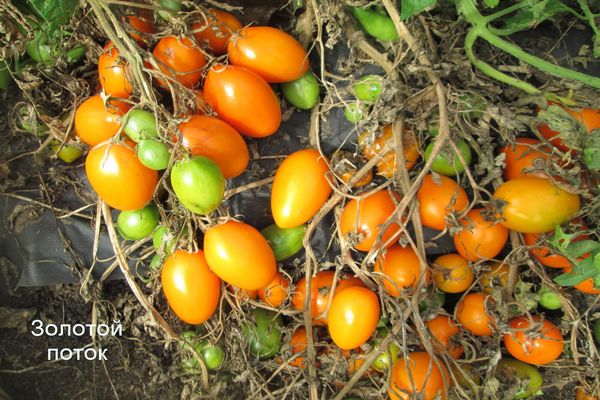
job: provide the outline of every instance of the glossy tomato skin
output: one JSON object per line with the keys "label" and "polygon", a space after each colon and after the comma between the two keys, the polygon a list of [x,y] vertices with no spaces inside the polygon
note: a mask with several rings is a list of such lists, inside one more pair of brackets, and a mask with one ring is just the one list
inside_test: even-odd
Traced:
{"label": "glossy tomato skin", "polygon": [[99,81],[105,93],[113,97],[125,98],[129,98],[132,92],[132,87],[130,82],[127,77],[127,62],[120,58],[119,50],[110,42],[104,47],[104,50],[98,60],[98,69]]}
{"label": "glossy tomato skin", "polygon": [[279,102],[275,94],[267,82],[258,75],[247,68],[231,65],[227,66],[217,65],[209,70],[204,85],[204,97],[206,101],[222,120],[226,122],[239,132],[251,137],[260,138],[272,135],[278,130],[281,122],[281,111]]}
{"label": "glossy tomato skin", "polygon": [[293,256],[303,248],[303,239],[305,235],[306,226],[302,225],[294,228],[286,229],[281,228],[275,224],[272,224],[262,230],[261,233],[268,241],[272,248],[277,261],[283,261]]}
{"label": "glossy tomato skin", "polygon": [[245,142],[238,132],[228,124],[214,117],[201,115],[192,115],[189,120],[180,124],[179,129],[183,138],[182,145],[189,149],[193,155],[206,156],[215,162],[219,167],[223,175],[227,179],[236,177],[244,172],[249,162],[249,155],[247,146]]}
{"label": "glossy tomato skin", "polygon": [[118,101],[110,101],[105,105],[101,95],[95,95],[84,101],[77,109],[75,113],[75,130],[77,135],[82,141],[91,146],[94,146],[111,138],[119,131],[122,117],[129,110],[130,105],[126,103]]}
{"label": "glossy tomato skin", "polygon": [[442,175],[434,176],[430,174],[424,178],[421,186],[417,193],[417,198],[419,202],[419,210],[422,224],[432,229],[441,230],[445,229],[446,225],[445,218],[452,212],[459,212],[464,210],[468,205],[469,200],[466,193],[463,188],[459,186],[457,182],[452,179]]}
{"label": "glossy tomato skin", "polygon": [[525,138],[517,138],[514,142],[502,148],[501,152],[505,154],[505,161],[506,165],[504,169],[504,179],[507,180],[524,177],[535,177],[546,178],[549,176],[544,172],[534,168],[544,167],[550,158],[550,154],[551,150],[546,146],[541,146],[541,142],[537,139]]}
{"label": "glossy tomato skin", "polygon": [[138,16],[132,15],[126,16],[127,23],[131,26],[132,30],[137,32],[131,32],[130,35],[141,47],[146,47],[147,44],[144,33],[147,34],[152,34],[156,33],[156,29],[149,15],[143,13]]}
{"label": "glossy tomato skin", "polygon": [[578,196],[559,188],[546,179],[526,177],[511,180],[501,185],[493,195],[494,199],[502,200],[506,203],[502,210],[503,225],[509,229],[523,233],[543,233],[554,229],[554,227],[570,220],[580,209],[580,200]]}
{"label": "glossy tomato skin", "polygon": [[474,276],[473,271],[467,260],[458,254],[452,253],[438,256],[433,263],[433,280],[438,289],[446,293],[461,293],[468,289],[474,281]]}
{"label": "glossy tomato skin", "polygon": [[414,394],[418,392],[423,400],[433,400],[437,398],[445,399],[447,394],[444,381],[449,385],[448,373],[442,362],[433,360],[429,354],[425,352],[412,352],[407,355],[408,361],[408,365],[402,355],[395,363],[392,370],[391,384],[388,393],[391,400],[411,400],[410,393]]}
{"label": "glossy tomato skin", "polygon": [[202,251],[192,253],[181,250],[177,250],[167,258],[162,268],[161,279],[163,290],[170,306],[180,319],[189,324],[201,324],[210,318],[218,306],[220,294],[221,281],[209,268]]}
{"label": "glossy tomato skin", "polygon": [[328,314],[328,327],[330,335],[334,343],[339,347],[346,350],[357,348],[368,341],[375,331],[380,315],[380,310],[379,301],[376,294],[367,288],[359,286],[351,286],[335,293]]}
{"label": "glossy tomato skin", "polygon": [[277,272],[273,280],[267,286],[262,288],[258,290],[258,297],[265,303],[273,307],[279,307],[287,300],[289,292],[290,280],[286,276],[279,272]]}
{"label": "glossy tomato skin", "polygon": [[247,224],[231,220],[222,224],[210,228],[206,231],[204,239],[204,249],[207,261],[213,271],[226,282],[243,289],[256,290],[266,287],[274,278],[277,271],[276,261],[271,248],[266,240],[258,230]]}
{"label": "glossy tomato skin", "polygon": [[275,223],[280,227],[285,229],[298,227],[312,218],[326,202],[332,191],[327,175],[329,168],[327,162],[317,149],[304,149],[289,155],[282,163],[277,170],[272,187],[271,200],[271,209]]}
{"label": "glossy tomato skin", "polygon": [[495,328],[495,320],[492,315],[488,312],[487,307],[493,301],[491,297],[481,293],[470,293],[464,297],[458,304],[456,314],[458,322],[467,330],[476,336],[492,336],[493,332],[492,328]]}
{"label": "glossy tomato skin", "polygon": [[460,329],[456,323],[447,315],[440,314],[424,323],[434,339],[434,348],[437,353],[447,352],[452,357],[456,359],[460,358],[464,352],[464,348],[459,342]]}
{"label": "glossy tomato skin", "polygon": [[301,77],[293,81],[282,83],[281,86],[282,92],[286,100],[295,107],[305,110],[311,109],[318,103],[320,90],[319,84],[317,79],[313,72],[308,71]]}
{"label": "glossy tomato skin", "polygon": [[293,81],[303,76],[309,70],[309,64],[307,52],[298,41],[284,31],[268,26],[251,26],[241,29],[230,41],[227,48],[230,63],[251,69],[268,82],[277,83]]}
{"label": "glossy tomato skin", "polygon": [[[380,254],[374,266],[374,271],[384,274],[383,282],[385,291],[392,296],[397,297],[401,296],[401,290],[409,288],[416,289],[421,273],[421,268],[419,259],[414,250],[410,247],[403,247],[399,244],[395,244]],[[430,276],[429,269],[425,267],[425,282],[428,283]]]}
{"label": "glossy tomato skin", "polygon": [[216,163],[207,157],[201,156],[195,156],[190,159],[182,159],[176,162],[171,169],[170,180],[173,190],[181,204],[189,210],[197,214],[206,215],[215,210],[220,204],[224,196],[224,192],[225,182],[221,171]]}
{"label": "glossy tomato skin", "polygon": [[559,358],[562,353],[564,346],[562,333],[559,328],[549,321],[545,320],[542,322],[539,316],[532,316],[533,323],[542,323],[541,329],[535,329],[532,331],[527,331],[528,328],[533,328],[531,320],[526,316],[520,316],[509,321],[509,325],[514,331],[504,334],[504,343],[507,350],[514,358],[527,363],[535,365],[545,365]]}
{"label": "glossy tomato skin", "polygon": [[243,27],[241,23],[234,15],[224,11],[212,8],[207,10],[206,21],[197,22],[192,25],[195,37],[199,43],[207,43],[208,49],[218,56],[227,53],[227,45],[232,35]]}
{"label": "glossy tomato skin", "polygon": [[491,259],[497,256],[504,247],[507,241],[509,233],[508,229],[498,222],[489,221],[484,215],[485,209],[473,209],[467,213],[466,217],[459,221],[463,229],[454,235],[453,239],[456,250],[461,256],[470,261],[478,261],[484,259]]}
{"label": "glossy tomato skin", "polygon": [[91,149],[86,159],[85,166],[86,174],[91,186],[101,199],[105,201],[109,206],[122,211],[129,210],[137,210],[142,208],[152,199],[158,180],[157,171],[149,169],[142,164],[137,157],[134,149],[124,144],[114,144],[106,142]]}
{"label": "glossy tomato skin", "polygon": [[[179,39],[175,37],[165,37],[158,42],[153,52],[154,56],[158,62],[159,67],[165,75],[176,80],[184,86],[188,88],[194,87],[200,80],[202,76],[202,69],[206,63],[204,55],[201,51],[194,47],[193,43],[190,39],[186,38]],[[163,81],[159,80],[160,86],[167,87]]]}
{"label": "glossy tomato skin", "polygon": [[[370,251],[375,245],[380,232],[380,226],[386,222],[392,215],[395,210],[395,204],[391,194],[386,190],[381,190],[359,201],[353,199],[346,204],[340,218],[340,226],[341,232],[345,237],[354,236],[360,236],[356,240],[359,242],[353,245],[355,249],[366,252]],[[379,245],[386,243],[400,228],[397,223],[391,223],[381,236],[381,241]],[[386,246],[390,246],[395,242],[393,241]]]}

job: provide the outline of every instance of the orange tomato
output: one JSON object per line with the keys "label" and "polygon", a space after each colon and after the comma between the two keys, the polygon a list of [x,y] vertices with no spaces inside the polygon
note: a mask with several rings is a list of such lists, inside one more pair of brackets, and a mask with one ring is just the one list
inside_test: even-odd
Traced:
{"label": "orange tomato", "polygon": [[580,385],[578,388],[577,386],[576,396],[576,400],[598,400],[598,398],[588,394],[585,391]]}
{"label": "orange tomato", "polygon": [[200,324],[208,320],[214,313],[219,303],[221,282],[219,278],[209,269],[202,251],[192,253],[181,250],[177,250],[166,259],[161,271],[161,280],[164,293],[168,303],[178,317],[185,322],[191,324]]}
{"label": "orange tomato", "polygon": [[[509,324],[513,331],[505,334],[503,339],[506,348],[510,355],[519,360],[534,365],[545,365],[557,359],[562,353],[564,346],[562,333],[559,328],[549,321],[545,320],[542,322],[539,316],[533,316],[532,319],[535,324],[541,323],[541,329],[533,326],[532,322],[526,315],[510,319]],[[530,328],[535,328],[531,332]]]}
{"label": "orange tomato", "polygon": [[497,256],[501,252],[507,241],[509,233],[508,229],[498,222],[489,221],[484,215],[485,209],[473,209],[467,213],[466,217],[459,220],[462,230],[453,236],[454,245],[458,253],[463,257],[470,261],[478,261],[484,259],[491,259]]}
{"label": "orange tomato", "polygon": [[[333,175],[341,179],[344,183],[348,184],[354,177],[360,168],[366,161],[363,157],[348,151],[338,150],[333,153],[330,159],[330,164],[332,168]],[[370,170],[360,178],[352,187],[357,188],[367,185],[372,181],[373,177],[372,169]]]}
{"label": "orange tomato", "polygon": [[[193,42],[188,38],[165,37],[160,40],[154,49],[153,54],[157,61],[160,69],[165,75],[176,80],[184,86],[188,88],[194,87],[200,80],[202,76],[202,69],[206,63],[204,54],[194,46]],[[158,80],[159,86],[166,87],[165,81]]]}
{"label": "orange tomato", "polygon": [[240,306],[250,300],[255,300],[258,295],[258,291],[256,290],[241,289],[232,285],[227,285],[228,291],[234,295],[236,303]]}
{"label": "orange tomato", "polygon": [[[574,288],[585,294],[589,294],[593,295],[600,294],[600,288],[595,288],[593,278],[589,278],[580,283],[576,285],[574,285]],[[568,273],[572,271],[572,266],[571,266],[564,268],[563,272]]]}
{"label": "orange tomato", "polygon": [[433,263],[433,271],[432,273],[433,281],[437,288],[446,293],[461,293],[468,289],[474,280],[474,276],[473,271],[467,260],[458,254],[453,253],[438,256]]}
{"label": "orange tomato", "polygon": [[[369,143],[369,133],[366,131],[359,136],[358,143],[359,147],[362,148],[362,154],[369,160],[375,157],[381,157],[382,161],[377,164],[378,173],[388,178],[392,178],[396,170],[396,162],[395,141],[392,125],[386,125],[383,130],[382,134],[375,138],[372,144]],[[415,165],[420,155],[419,150],[419,144],[416,136],[412,130],[404,128],[401,140],[406,169],[409,170]],[[390,147],[390,150],[384,151],[386,144]]]}
{"label": "orange tomato", "polygon": [[204,96],[206,101],[222,120],[227,122],[239,132],[249,136],[259,138],[273,135],[278,129],[281,122],[281,112],[279,100],[267,82],[258,75],[250,70],[242,67],[230,65],[229,66],[217,65],[209,69],[204,85]]}
{"label": "orange tomato", "polygon": [[[535,234],[525,233],[523,235],[523,239],[526,245],[531,246],[535,246],[528,249],[531,255],[537,259],[541,264],[553,268],[568,268],[572,266],[567,258],[557,253],[548,246],[538,244],[542,239],[544,234]],[[590,237],[587,235],[581,235],[574,238],[573,242],[584,240]],[[583,256],[582,259],[588,256]]]}
{"label": "orange tomato", "polygon": [[[362,251],[368,252],[374,247],[376,243],[386,243],[400,228],[397,223],[391,223],[384,232],[380,232],[381,225],[385,223],[391,217],[395,210],[395,204],[391,194],[386,190],[380,190],[360,200],[353,199],[346,204],[341,215],[340,222],[341,233],[345,236],[355,249]],[[393,241],[386,245],[390,246],[395,242]]]}
{"label": "orange tomato", "polygon": [[434,348],[437,354],[438,353],[448,352],[446,353],[455,359],[461,358],[465,350],[459,341],[460,329],[449,316],[440,314],[425,322],[425,324],[434,339]]}
{"label": "orange tomato", "polygon": [[[290,339],[290,343],[292,350],[292,354],[299,354],[305,352],[308,345],[306,330],[304,327],[300,327],[295,330]],[[304,369],[306,365],[304,357],[297,357],[288,364],[293,366]]]}
{"label": "orange tomato", "polygon": [[[529,176],[544,178],[549,176],[539,169],[545,169],[546,164],[550,158],[550,149],[546,146],[540,146],[541,141],[529,138],[517,138],[514,143],[509,144],[508,146],[502,147],[501,152],[505,154],[505,161],[506,165],[504,169],[504,178],[507,180]],[[534,169],[538,162],[537,169]]]}
{"label": "orange tomato", "polygon": [[493,294],[493,288],[499,286],[505,289],[508,283],[509,266],[510,265],[496,262],[489,263],[489,267],[482,271],[480,275],[480,282],[482,287],[485,294]]}
{"label": "orange tomato", "polygon": [[85,162],[85,171],[91,186],[101,199],[110,206],[121,211],[141,209],[151,200],[158,182],[158,175],[157,171],[147,168],[139,161],[133,148],[124,144],[102,143],[90,150]]}
{"label": "orange tomato", "polygon": [[312,218],[326,202],[332,192],[332,188],[327,177],[329,169],[327,162],[317,149],[304,149],[289,155],[282,163],[277,170],[272,187],[271,200],[271,209],[275,223],[282,228],[294,228],[303,224]]}
{"label": "orange tomato", "polygon": [[142,15],[138,16],[130,15],[126,17],[127,22],[131,27],[134,32],[130,33],[131,38],[135,40],[140,46],[145,47],[146,45],[146,41],[144,35],[140,34],[141,33],[153,34],[156,33],[156,29],[153,23],[147,16]]}
{"label": "orange tomato", "polygon": [[427,400],[433,400],[438,398],[446,399],[447,394],[447,390],[444,383],[449,384],[448,373],[442,362],[432,359],[428,353],[424,352],[411,352],[407,355],[408,363],[402,355],[394,364],[391,379],[391,384],[388,393],[391,400],[410,400],[414,394],[418,393],[420,399]]}
{"label": "orange tomato", "polygon": [[265,287],[258,290],[258,296],[264,303],[268,304],[273,307],[278,307],[284,303],[287,298],[290,284],[290,280],[281,273],[277,272],[273,280]]}
{"label": "orange tomato", "polygon": [[207,262],[211,269],[224,281],[240,288],[250,290],[256,290],[266,287],[273,279],[277,271],[276,261],[269,243],[256,229],[249,225],[238,221],[231,220],[222,224],[211,227],[205,232],[204,241],[204,249]]}
{"label": "orange tomato", "polygon": [[[588,108],[584,108],[579,111],[574,110],[563,107],[567,112],[583,125],[586,130],[590,132],[596,129],[600,128],[600,110]],[[551,142],[555,146],[566,152],[572,151],[560,138],[556,138],[559,132],[552,130],[547,124],[543,123],[538,126],[538,131],[543,137]],[[550,104],[556,104],[551,102],[550,102]]]}
{"label": "orange tomato", "polygon": [[114,97],[125,98],[129,98],[132,92],[132,87],[130,82],[127,77],[128,69],[127,62],[120,57],[118,49],[110,42],[104,48],[103,53],[99,56],[98,63],[98,71],[99,81],[105,93]]}
{"label": "orange tomato", "polygon": [[251,26],[242,29],[230,40],[227,49],[230,64],[245,67],[253,71],[269,82],[277,83],[293,81],[303,76],[309,70],[309,64],[307,52],[298,41],[284,31],[268,26]]}
{"label": "orange tomato", "polygon": [[462,298],[457,307],[456,314],[458,322],[467,330],[476,336],[491,336],[495,327],[495,319],[487,310],[487,305],[491,303],[493,300],[490,296],[482,293],[470,293]]}
{"label": "orange tomato", "polygon": [[192,115],[189,120],[180,124],[179,129],[182,135],[182,143],[184,147],[188,148],[193,155],[199,155],[208,157],[218,165],[225,178],[233,178],[240,175],[245,171],[249,161],[249,155],[246,143],[237,131],[225,122],[210,116],[196,115]]}
{"label": "orange tomato", "polygon": [[199,43],[206,43],[208,49],[217,55],[221,55],[227,52],[227,44],[233,34],[242,28],[240,21],[233,15],[224,11],[212,8],[207,10],[206,19],[203,21],[192,24],[192,29],[196,32],[192,33]]}
{"label": "orange tomato", "polygon": [[359,286],[351,286],[335,293],[332,300],[328,315],[328,330],[333,341],[339,348],[348,350],[356,348],[367,342],[376,329],[380,314],[380,309],[378,297],[375,293],[367,288]]}
{"label": "orange tomato", "polygon": [[[379,255],[374,266],[374,271],[385,275],[383,282],[385,291],[392,296],[397,297],[401,296],[401,290],[408,288],[416,288],[418,280],[421,275],[421,270],[419,258],[411,247],[403,247],[399,244],[395,244],[384,251]],[[429,271],[426,267],[425,272],[425,282],[429,283]]]}
{"label": "orange tomato", "polygon": [[91,146],[94,146],[111,138],[119,131],[121,122],[121,117],[128,111],[131,106],[126,103],[118,101],[109,101],[106,105],[100,95],[96,95],[89,98],[79,105],[75,113],[75,131],[78,137],[85,143]]}
{"label": "orange tomato", "polygon": [[417,198],[419,202],[419,210],[422,224],[432,229],[441,230],[445,229],[446,225],[445,218],[452,212],[459,212],[464,210],[468,205],[469,201],[466,192],[453,179],[440,175],[434,176],[429,173],[424,179],[420,188],[417,193]]}

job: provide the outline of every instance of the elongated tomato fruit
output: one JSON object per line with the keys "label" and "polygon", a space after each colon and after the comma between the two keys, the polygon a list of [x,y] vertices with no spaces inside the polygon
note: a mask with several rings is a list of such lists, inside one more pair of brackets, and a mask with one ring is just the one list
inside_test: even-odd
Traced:
{"label": "elongated tomato fruit", "polygon": [[178,317],[185,322],[191,324],[199,324],[204,322],[212,316],[219,303],[221,280],[209,268],[202,251],[192,253],[181,250],[177,250],[166,260],[162,268],[161,277],[162,285],[165,296],[170,306]]}
{"label": "elongated tomato fruit", "polygon": [[231,64],[245,67],[254,71],[268,82],[277,83],[293,81],[301,77],[308,71],[309,65],[307,52],[298,41],[284,31],[269,26],[253,26],[241,29],[229,42],[228,47],[229,60]]}
{"label": "elongated tomato fruit", "polygon": [[127,71],[128,67],[126,61],[120,58],[118,49],[109,42],[104,48],[103,53],[99,56],[98,63],[98,69],[99,81],[105,93],[114,97],[129,98],[132,92],[132,88],[127,76]]}
{"label": "elongated tomato fruit", "polygon": [[328,199],[332,191],[326,175],[329,169],[325,160],[318,150],[312,149],[304,149],[296,152],[288,156],[279,167],[274,178],[271,199],[271,210],[276,224],[282,228],[292,228],[300,226],[312,218]]}
{"label": "elongated tomato fruit", "polygon": [[357,348],[366,342],[373,334],[376,328],[380,313],[380,308],[378,299],[376,294],[367,288],[358,286],[351,286],[334,294],[328,314],[328,327],[331,338],[336,345],[342,349],[347,350]]}
{"label": "elongated tomato fruit", "polygon": [[204,249],[207,262],[211,269],[224,281],[242,289],[256,290],[266,287],[274,278],[277,271],[275,258],[272,250],[267,241],[258,230],[247,224],[231,220],[223,224],[212,227],[206,231],[204,239]]}

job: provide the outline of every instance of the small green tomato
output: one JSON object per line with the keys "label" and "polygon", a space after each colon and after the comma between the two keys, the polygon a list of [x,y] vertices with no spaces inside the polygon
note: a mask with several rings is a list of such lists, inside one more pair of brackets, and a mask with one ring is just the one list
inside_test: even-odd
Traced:
{"label": "small green tomato", "polygon": [[117,219],[117,228],[122,237],[128,240],[139,240],[151,234],[159,223],[160,216],[156,207],[154,204],[150,204],[140,210],[126,211],[121,211]]}
{"label": "small green tomato", "polygon": [[350,122],[354,124],[358,123],[364,118],[368,111],[368,107],[363,103],[359,101],[355,101],[347,104],[344,110],[344,115],[346,119]]}
{"label": "small green tomato", "polygon": [[[466,167],[471,163],[472,157],[472,151],[468,144],[463,140],[459,140],[456,144],[466,164],[464,165],[457,154],[455,153],[453,149],[448,146],[442,148],[441,150],[436,156],[431,167],[432,171],[445,176],[455,176],[460,173],[464,172]],[[424,157],[426,161],[430,159],[434,146],[434,142],[431,142],[426,148]]]}
{"label": "small green tomato", "polygon": [[365,75],[358,80],[353,86],[353,91],[357,99],[361,100],[365,102],[372,103],[376,102],[380,96],[383,90],[383,78],[378,75]]}

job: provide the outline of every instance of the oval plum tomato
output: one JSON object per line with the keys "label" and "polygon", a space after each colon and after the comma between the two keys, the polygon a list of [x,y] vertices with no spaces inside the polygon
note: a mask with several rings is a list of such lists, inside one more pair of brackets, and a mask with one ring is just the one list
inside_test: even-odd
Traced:
{"label": "oval plum tomato", "polygon": [[370,103],[376,102],[383,90],[383,80],[384,78],[378,75],[371,75],[373,74],[363,76],[357,80],[352,87],[352,89],[357,99]]}
{"label": "oval plum tomato", "polygon": [[250,69],[259,75],[268,82],[277,83],[293,81],[303,76],[309,70],[309,64],[307,52],[298,41],[284,31],[268,26],[252,26],[241,29],[229,42],[227,49],[230,63]]}
{"label": "oval plum tomato", "polygon": [[[378,175],[379,174],[387,178],[392,178],[396,170],[396,148],[392,125],[386,125],[383,130],[383,133],[378,136],[371,142],[369,132],[365,131],[359,136],[358,145],[361,150],[363,155],[369,160],[375,157],[381,157],[382,161],[377,164]],[[402,135],[402,146],[406,169],[409,170],[415,165],[420,155],[418,139],[412,130],[405,128]],[[389,150],[385,151],[387,145]]]}
{"label": "oval plum tomato", "polygon": [[137,16],[133,15],[126,16],[127,23],[131,26],[133,32],[130,33],[131,38],[135,40],[141,47],[146,47],[146,34],[152,34],[156,33],[156,29],[153,23],[149,17],[145,15],[141,15]]}
{"label": "oval plum tomato", "polygon": [[460,358],[464,352],[464,348],[459,341],[460,329],[450,316],[440,314],[425,322],[425,324],[434,339],[434,348],[437,354],[447,352],[447,354],[456,359]]}
{"label": "oval plum tomato", "polygon": [[505,154],[505,161],[504,176],[505,180],[509,180],[524,177],[535,177],[546,178],[549,176],[543,171],[547,168],[547,164],[550,157],[551,150],[546,146],[541,146],[541,142],[537,139],[525,138],[517,138],[515,142],[501,148],[501,152]]}
{"label": "oval plum tomato", "polygon": [[159,223],[160,216],[158,210],[154,204],[150,204],[139,210],[121,211],[117,219],[117,228],[122,237],[128,240],[139,240],[151,234]]}
{"label": "oval plum tomato", "polygon": [[91,149],[86,159],[85,166],[86,174],[91,186],[101,199],[114,208],[120,210],[137,210],[143,208],[152,198],[158,182],[158,176],[157,171],[147,168],[140,162],[132,148],[124,144],[103,143]]}
{"label": "oval plum tomato", "polygon": [[313,108],[318,103],[320,90],[319,84],[315,75],[310,70],[301,77],[293,81],[282,83],[281,88],[285,98],[291,105],[300,109],[307,110]]}
{"label": "oval plum tomato", "polygon": [[502,209],[502,224],[509,229],[523,233],[543,233],[554,229],[556,225],[559,225],[571,219],[580,209],[580,200],[578,196],[570,193],[558,187],[546,179],[525,177],[514,179],[506,182],[499,187],[493,195],[494,199],[501,200],[506,203]]}
{"label": "oval plum tomato", "polygon": [[192,115],[187,121],[180,124],[179,129],[183,138],[182,143],[184,147],[188,148],[193,155],[202,156],[206,156],[215,162],[221,170],[225,178],[233,178],[238,176],[244,172],[249,162],[249,155],[246,143],[237,131],[228,124],[214,117],[199,115]]}
{"label": "oval plum tomato", "polygon": [[391,400],[408,400],[412,398],[411,394],[420,393],[419,398],[425,400],[433,400],[438,398],[445,399],[447,391],[444,382],[449,385],[448,373],[442,362],[432,359],[428,353],[424,352],[411,352],[407,355],[408,364],[404,357],[399,357],[392,369],[391,384],[388,393]]}
{"label": "oval plum tomato", "polygon": [[[436,156],[431,166],[432,171],[445,176],[455,176],[465,171],[466,167],[470,165],[472,158],[472,152],[470,147],[467,142],[461,139],[455,143],[462,157],[466,164],[463,164],[458,155],[450,145],[442,146],[439,153]],[[426,146],[424,157],[427,162],[432,155],[435,144],[434,140]]]}
{"label": "oval plum tomato", "polygon": [[225,223],[209,228],[206,232],[204,238],[204,249],[207,261],[213,271],[226,282],[243,289],[254,290],[264,288],[272,282],[277,271],[276,261],[272,250],[267,241],[258,230],[247,224],[231,220]]}
{"label": "oval plum tomato", "polygon": [[[176,80],[184,86],[188,88],[194,87],[200,80],[202,76],[202,69],[206,63],[204,54],[194,46],[193,42],[188,38],[165,37],[160,40],[154,49],[153,54],[158,62],[158,66],[165,75]],[[158,80],[159,85],[166,87],[165,81]]]}
{"label": "oval plum tomato", "polygon": [[185,322],[191,324],[200,324],[208,320],[213,314],[219,304],[221,281],[209,268],[202,251],[192,253],[181,250],[177,250],[167,258],[162,268],[161,275],[162,287],[168,303],[178,317]]}
{"label": "oval plum tomato", "polygon": [[391,194],[386,190],[380,190],[360,200],[353,199],[346,204],[341,215],[340,222],[340,227],[342,235],[347,238],[349,242],[355,249],[366,252],[370,251],[376,243],[383,244],[389,242],[386,247],[390,246],[395,242],[390,240],[400,229],[398,223],[391,223],[384,232],[381,232],[381,225],[385,223],[391,217],[395,210],[395,204]]}
{"label": "oval plum tomato", "polygon": [[273,280],[266,286],[258,290],[258,296],[264,303],[268,304],[273,307],[278,307],[283,304],[286,300],[288,296],[288,292],[290,284],[290,280],[280,272],[277,272]]}
{"label": "oval plum tomato", "polygon": [[474,276],[473,271],[467,260],[458,254],[452,253],[438,256],[433,263],[433,270],[432,275],[433,281],[438,289],[446,293],[461,293],[468,289],[474,281]]}
{"label": "oval plum tomato", "polygon": [[82,141],[91,146],[94,146],[111,138],[120,130],[121,117],[129,110],[130,105],[126,103],[118,101],[110,101],[105,105],[104,101],[100,95],[96,95],[89,98],[79,105],[75,113],[75,131],[77,135]]}
{"label": "oval plum tomato", "polygon": [[228,123],[239,132],[249,136],[259,138],[273,135],[278,129],[281,122],[281,112],[279,100],[267,82],[258,75],[247,68],[231,65],[227,66],[217,65],[209,69],[204,85],[204,96],[206,101],[222,120]]}
{"label": "oval plum tomato", "polygon": [[348,350],[356,348],[367,342],[376,329],[380,314],[380,309],[378,297],[375,293],[367,288],[359,286],[352,286],[339,291],[334,294],[328,314],[328,330],[333,341],[339,348]]}
{"label": "oval plum tomato", "polygon": [[329,169],[327,162],[317,149],[304,149],[288,155],[278,168],[273,182],[271,196],[271,210],[276,224],[282,228],[292,228],[302,225],[313,217],[325,203],[331,194],[332,188],[327,177]]}
{"label": "oval plum tomato", "polygon": [[254,317],[254,321],[250,321],[243,326],[242,331],[247,341],[250,352],[261,358],[268,358],[273,356],[278,353],[281,345],[281,319],[279,315],[271,311],[258,308],[251,311]]}
{"label": "oval plum tomato", "polygon": [[114,97],[125,98],[129,98],[132,92],[132,87],[130,82],[127,77],[128,69],[127,62],[121,58],[118,50],[110,41],[104,48],[103,52],[98,59],[98,69],[99,81],[105,93]]}
{"label": "oval plum tomato", "polygon": [[217,164],[208,158],[203,156],[196,156],[190,159],[183,159],[176,162],[171,169],[170,181],[176,195],[181,204],[189,210],[197,214],[205,215],[215,210],[220,204],[223,198],[225,184],[223,176]]}
{"label": "oval plum tomato", "polygon": [[[572,266],[567,258],[557,253],[547,245],[540,245],[540,241],[544,238],[544,234],[536,234],[524,233],[523,237],[525,244],[532,247],[528,249],[531,255],[535,257],[540,263],[548,267],[555,268],[567,268]],[[577,242],[582,240],[589,239],[588,235],[583,234],[574,238],[571,242]]]}
{"label": "oval plum tomato", "polygon": [[[589,278],[576,285],[572,286],[576,289],[583,293],[588,294],[597,295],[595,294],[600,294],[600,287],[596,288],[594,284],[594,278]],[[572,271],[572,266],[563,269],[563,273],[568,273]]]}
{"label": "oval plum tomato", "polygon": [[[563,107],[572,117],[581,123],[588,132],[591,132],[596,129],[600,128],[600,109],[583,108],[579,111]],[[555,137],[561,133],[551,129],[547,124],[543,123],[538,126],[538,133],[546,139],[550,141],[553,145],[566,152],[573,151],[570,147],[565,144],[561,138]],[[549,103],[551,104],[557,105],[551,102]]]}
{"label": "oval plum tomato", "polygon": [[199,43],[206,43],[208,49],[218,56],[227,53],[227,44],[233,34],[242,28],[241,22],[233,15],[224,11],[212,8],[207,10],[205,21],[194,23],[192,26],[194,36]]}
{"label": "oval plum tomato", "polygon": [[[531,321],[527,316],[521,316],[509,320],[509,326],[514,330],[505,334],[503,338],[506,349],[514,358],[527,363],[535,365],[545,365],[557,359],[562,353],[564,346],[562,333],[559,328],[549,321],[545,320],[542,322],[539,316],[533,316]],[[541,322],[541,330],[539,325]]]}
{"label": "oval plum tomato", "polygon": [[452,179],[442,175],[434,176],[430,174],[424,178],[421,186],[417,193],[417,198],[419,202],[419,210],[422,224],[430,228],[438,230],[444,230],[446,226],[445,218],[452,212],[462,212],[468,205],[469,201],[465,190],[459,186],[457,182]]}
{"label": "oval plum tomato", "polygon": [[465,217],[459,220],[462,230],[453,236],[454,245],[458,253],[463,257],[470,261],[478,261],[484,259],[491,259],[497,256],[501,252],[507,241],[509,233],[508,229],[501,224],[496,222],[489,221],[484,214],[485,209],[472,209]]}
{"label": "oval plum tomato", "polygon": [[463,297],[458,304],[456,312],[457,320],[464,328],[476,336],[492,336],[495,325],[495,319],[487,309],[487,305],[494,301],[490,296],[480,293],[470,293]]}
{"label": "oval plum tomato", "polygon": [[485,294],[493,294],[494,288],[498,288],[502,289],[507,287],[509,270],[510,268],[508,264],[501,263],[497,262],[490,262],[488,266],[481,271],[479,281]]}
{"label": "oval plum tomato", "polygon": [[[385,291],[392,296],[397,297],[401,296],[401,290],[409,288],[416,289],[421,273],[421,268],[419,258],[411,247],[403,247],[398,244],[395,244],[384,251],[380,254],[374,266],[374,271],[385,275],[383,282]],[[428,268],[425,268],[425,282],[428,283],[430,274]]]}
{"label": "oval plum tomato", "polygon": [[148,139],[153,139],[158,137],[158,131],[156,117],[151,113],[145,110],[139,109],[134,109],[127,114],[123,129],[127,136],[135,142],[138,143],[143,140]]}
{"label": "oval plum tomato", "polygon": [[137,146],[137,155],[141,163],[147,167],[154,170],[163,170],[167,168],[170,160],[170,153],[168,145],[157,140],[142,140]]}
{"label": "oval plum tomato", "polygon": [[305,225],[287,229],[281,228],[275,224],[273,224],[261,230],[261,233],[268,241],[272,248],[277,261],[281,261],[290,258],[300,251],[303,247],[303,240],[306,229]]}

